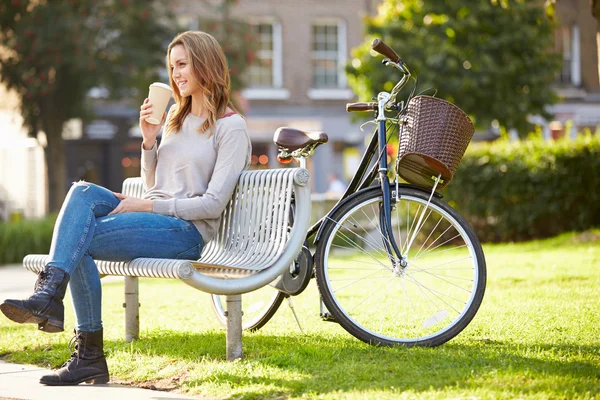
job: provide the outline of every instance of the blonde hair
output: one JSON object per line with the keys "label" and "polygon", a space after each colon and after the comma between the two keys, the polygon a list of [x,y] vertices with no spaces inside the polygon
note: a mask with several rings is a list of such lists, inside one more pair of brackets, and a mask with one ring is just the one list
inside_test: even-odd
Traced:
{"label": "blonde hair", "polygon": [[200,133],[208,131],[212,134],[217,120],[224,115],[228,106],[237,112],[230,101],[230,77],[226,58],[221,47],[214,37],[207,33],[199,31],[187,31],[176,36],[169,45],[166,58],[167,69],[169,74],[169,79],[176,105],[165,127],[165,132],[170,133],[178,132],[182,128],[184,120],[191,111],[192,101],[191,96],[182,97],[178,87],[174,81],[169,59],[172,49],[179,44],[184,47],[193,76],[199,84],[203,95],[202,109],[206,111],[208,115],[206,119],[199,129]]}

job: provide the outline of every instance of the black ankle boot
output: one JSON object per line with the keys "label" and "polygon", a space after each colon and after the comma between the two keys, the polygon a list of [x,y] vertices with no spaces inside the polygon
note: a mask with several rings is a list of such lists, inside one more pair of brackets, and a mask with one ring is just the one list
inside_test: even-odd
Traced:
{"label": "black ankle boot", "polygon": [[64,329],[64,308],[63,301],[69,280],[68,274],[59,268],[52,266],[46,266],[39,274],[34,289],[34,293],[28,299],[22,300],[7,299],[0,305],[0,309],[4,315],[13,321],[19,323],[37,323],[39,329],[46,332],[62,332]]}
{"label": "black ankle boot", "polygon": [[52,386],[77,385],[83,382],[95,384],[106,384],[109,380],[109,374],[105,356],[103,352],[103,330],[92,332],[78,331],[72,341],[75,350],[71,355],[71,359],[64,363],[60,369],[49,375],[42,376],[40,380],[41,384]]}

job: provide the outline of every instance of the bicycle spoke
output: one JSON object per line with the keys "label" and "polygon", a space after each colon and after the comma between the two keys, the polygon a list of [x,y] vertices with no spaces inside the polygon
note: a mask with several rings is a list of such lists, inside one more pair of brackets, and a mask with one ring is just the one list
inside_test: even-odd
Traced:
{"label": "bicycle spoke", "polygon": [[[451,285],[464,291],[469,292],[469,290],[464,288],[457,284],[449,281],[449,280],[442,278],[447,276],[445,276],[440,274],[435,274],[428,271],[423,270],[419,270],[417,271],[411,271],[412,273],[417,272],[422,272],[428,275],[441,280]],[[454,279],[465,280],[471,282],[472,282],[472,279],[462,278],[456,278]]]}
{"label": "bicycle spoke", "polygon": [[[366,252],[355,243],[354,243],[350,237],[343,233],[339,231],[339,227],[343,227],[343,224],[337,223],[335,224],[338,225],[338,232],[340,235],[342,240],[351,245],[355,249],[361,252],[366,254],[382,266],[387,269],[389,270],[391,269],[376,258],[370,253]],[[368,244],[368,241],[359,235],[357,233],[357,237],[361,238],[364,242]],[[356,233],[351,230],[349,230],[353,233]]]}
{"label": "bicycle spoke", "polygon": [[440,247],[449,242],[450,242],[460,236],[460,234],[458,234],[453,237],[449,239],[437,246],[433,249],[422,254],[420,257],[422,257],[428,254],[432,251]]}
{"label": "bicycle spoke", "polygon": [[443,299],[439,296],[443,296],[447,298],[455,301],[461,303],[462,301],[453,297],[432,289],[423,285],[416,280],[411,281],[416,285],[423,294],[429,301],[430,305],[435,303],[426,295],[425,291],[431,294],[456,312],[459,313],[453,306],[448,303]]}
{"label": "bicycle spoke", "polygon": [[[415,225],[417,221],[417,218],[414,218],[408,231],[406,241],[405,247],[404,247],[402,252],[403,254],[407,254],[409,250],[410,240],[413,234],[413,228],[417,229],[416,228]],[[419,215],[421,211],[421,205],[419,205],[417,209],[417,211],[415,215]],[[407,214],[408,218],[410,218],[410,214]]]}
{"label": "bicycle spoke", "polygon": [[454,251],[454,252],[461,248],[465,248],[468,246],[465,244],[448,248],[443,248],[445,249],[434,251],[438,248],[442,246],[440,245],[441,246],[435,248],[430,252],[424,253],[420,256],[417,259],[413,258],[413,262],[416,260],[424,258],[431,255],[435,255],[437,256],[443,253]]}
{"label": "bicycle spoke", "polygon": [[[445,235],[448,230],[452,228],[452,225],[449,225],[436,239],[425,248],[424,253],[427,253],[430,248],[441,238]],[[415,256],[415,258],[420,257],[420,255],[423,253],[418,252]],[[434,248],[434,249],[438,247],[439,247],[439,245]]]}
{"label": "bicycle spoke", "polygon": [[[364,252],[363,249],[362,249],[356,245],[355,244],[356,249],[363,253],[367,254],[370,257],[374,260],[380,265],[389,270],[390,268],[375,258],[374,256],[367,252]],[[340,233],[342,240],[344,240],[349,243],[353,243],[351,239],[346,235],[340,232]]]}
{"label": "bicycle spoke", "polygon": [[[329,270],[342,270],[346,271],[355,270],[360,271],[373,270],[373,268],[358,268],[338,267],[330,267]],[[380,263],[374,263],[365,261],[361,261],[361,264],[374,265],[380,266],[382,264]],[[381,270],[389,271],[388,269],[384,269],[382,268]]]}
{"label": "bicycle spoke", "polygon": [[[396,213],[398,220],[397,226],[398,234],[398,239],[397,244],[398,242],[400,249],[402,246],[402,242],[401,225],[400,211],[400,207],[396,207]],[[401,248],[401,252],[404,257],[404,253]]]}
{"label": "bicycle spoke", "polygon": [[424,215],[427,209],[424,209],[422,213],[419,217],[419,222],[418,220],[417,225],[415,228],[415,232],[412,233],[411,239],[407,246],[408,246],[406,253],[407,256],[414,241],[421,230],[427,221],[429,217],[431,214],[432,210],[428,211],[427,216]]}
{"label": "bicycle spoke", "polygon": [[[388,236],[383,233],[382,227],[380,226],[378,217],[376,221],[375,217],[371,218],[369,218],[364,211],[365,210],[361,210],[365,216],[370,221],[372,225],[376,227],[381,239],[385,240],[388,245],[391,245],[391,243],[387,237]],[[386,252],[381,251],[381,254],[386,257],[388,257],[389,256],[386,249]],[[374,207],[372,207],[373,214],[379,214],[379,211],[374,209]]]}
{"label": "bicycle spoke", "polygon": [[[364,280],[370,280],[385,279],[389,279],[389,276],[378,277],[374,277],[368,276],[361,279],[353,278],[345,278],[331,279],[330,282],[336,282],[351,281],[356,282]],[[348,286],[346,286],[343,287],[336,290],[339,290],[343,289]],[[380,272],[378,271],[373,274]]]}
{"label": "bicycle spoke", "polygon": [[363,281],[371,276],[376,274],[380,272],[378,271],[377,271],[372,274],[360,279],[356,279],[353,283],[347,285],[340,288],[335,289],[334,292],[335,293],[336,293],[342,290],[359,282]]}
{"label": "bicycle spoke", "polygon": [[[419,255],[424,246],[427,242],[433,233],[434,233],[441,222],[443,220],[439,219],[437,223],[433,229],[431,229],[431,231],[427,237],[423,242],[421,246],[414,257],[415,258],[417,258]],[[438,240],[441,235],[436,238],[433,243]]]}
{"label": "bicycle spoke", "polygon": [[[362,301],[349,310],[349,314],[351,315],[354,310],[359,306],[363,304],[368,300],[374,296],[375,294],[379,292],[381,294],[382,291],[376,291],[374,292]],[[393,281],[394,280],[390,280],[385,286],[386,287],[388,287]]]}
{"label": "bicycle spoke", "polygon": [[[437,269],[446,265],[450,265],[451,264],[473,258],[469,256],[458,259],[452,260],[439,264],[436,265],[432,267],[424,268],[420,268],[419,269],[418,264],[411,263],[411,264],[413,268],[417,268],[419,270],[426,270]],[[469,268],[470,270],[473,268]]]}
{"label": "bicycle spoke", "polygon": [[[326,306],[342,327],[360,339],[373,343],[409,343],[415,345],[435,345],[445,342],[462,330],[474,314],[466,312],[474,306],[479,307],[482,292],[475,292],[481,283],[480,262],[471,237],[467,236],[461,222],[456,222],[454,216],[441,207],[442,202],[414,189],[399,188],[404,192],[399,198],[391,215],[391,235],[386,234],[381,217],[381,193],[367,192],[352,199],[332,215],[324,233],[327,242],[320,241],[316,259],[318,283]],[[388,250],[397,243],[404,257],[411,254],[406,267],[394,262]]]}

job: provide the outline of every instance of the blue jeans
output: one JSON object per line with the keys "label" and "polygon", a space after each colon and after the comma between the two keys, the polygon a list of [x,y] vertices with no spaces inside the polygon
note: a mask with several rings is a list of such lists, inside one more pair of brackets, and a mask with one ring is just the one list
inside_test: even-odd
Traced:
{"label": "blue jeans", "polygon": [[195,260],[199,258],[203,245],[203,240],[199,232],[191,222],[174,217],[144,212],[133,212],[108,215],[121,202],[111,191],[97,185],[79,181],[72,186],[64,201],[55,226],[47,265],[55,266],[67,272],[71,278],[69,284],[77,322],[76,330],[91,332],[102,329],[101,308],[101,285],[98,271],[94,259],[112,261],[127,261],[137,258],[170,258]]}

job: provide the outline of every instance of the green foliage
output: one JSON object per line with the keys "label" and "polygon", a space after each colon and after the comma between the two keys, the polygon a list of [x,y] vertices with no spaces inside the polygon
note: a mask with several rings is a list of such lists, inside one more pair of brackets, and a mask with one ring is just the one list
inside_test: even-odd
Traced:
{"label": "green foliage", "polygon": [[7,55],[0,57],[1,81],[18,93],[22,100],[22,112],[27,126],[35,135],[39,129],[48,130],[47,121],[57,121],[60,134],[63,122],[69,119],[85,116],[85,98],[89,88],[101,86],[108,88],[114,97],[130,95],[132,88],[141,90],[145,94],[150,83],[158,78],[158,68],[164,67],[165,41],[169,40],[172,34],[165,24],[169,22],[171,11],[158,1],[150,2],[143,0],[92,0],[50,1],[14,0],[0,4],[0,45],[8,50]]}
{"label": "green foliage", "polygon": [[547,16],[542,3],[519,0],[458,1],[450,0],[431,1],[415,0],[386,0],[380,5],[378,16],[365,18],[368,37],[365,43],[353,50],[354,57],[347,68],[350,85],[363,101],[369,99],[382,89],[389,91],[401,76],[398,71],[381,66],[381,57],[372,52],[370,45],[373,38],[381,38],[397,52],[419,78],[419,90],[433,88],[438,90],[438,96],[455,103],[472,116],[479,126],[487,127],[491,121],[498,120],[501,126],[525,132],[529,131],[527,116],[539,114],[549,118],[543,107],[557,100],[551,87],[559,68],[559,57],[549,51],[553,46],[552,24]]}
{"label": "green foliage", "polygon": [[209,18],[205,16],[199,18],[199,23],[200,29],[204,30],[214,36],[221,45],[226,56],[230,72],[231,82],[231,91],[236,92],[242,90],[247,84],[244,80],[246,69],[256,61],[256,52],[258,48],[255,32],[251,24],[243,20],[231,17],[230,14],[230,7],[235,5],[239,1],[235,0],[221,0],[219,4],[215,6],[212,13],[218,17],[213,18]]}
{"label": "green foliage", "polygon": [[594,227],[600,227],[600,157],[600,135],[579,135],[575,140],[544,141],[539,137],[517,142],[499,141],[489,144],[472,144],[466,153],[453,180],[444,191],[446,199],[473,225],[482,241],[507,241],[546,237],[567,231],[579,231]]}
{"label": "green foliage", "polygon": [[67,0],[61,1],[13,0],[0,2],[0,81],[18,94],[25,126],[33,137],[41,130],[46,134],[47,144],[45,151],[49,192],[49,205],[51,210],[58,210],[64,194],[66,170],[62,133],[64,123],[72,118],[87,119],[91,114],[86,100],[88,91],[94,87],[106,87],[113,97],[137,97],[137,104],[141,103],[150,83],[158,79],[158,71],[166,67],[164,61],[166,44],[173,35],[169,28],[172,24],[172,4],[154,0]]}
{"label": "green foliage", "polygon": [[4,222],[0,223],[0,265],[4,264],[21,263],[24,257],[28,254],[46,254],[49,252],[56,215],[51,215],[43,219],[35,220],[26,220],[18,222]]}

